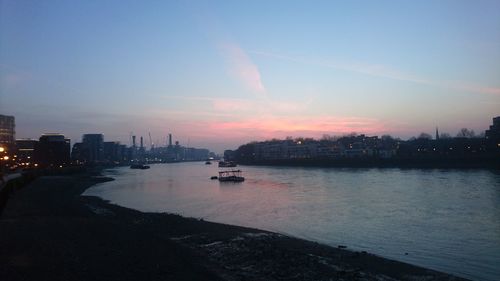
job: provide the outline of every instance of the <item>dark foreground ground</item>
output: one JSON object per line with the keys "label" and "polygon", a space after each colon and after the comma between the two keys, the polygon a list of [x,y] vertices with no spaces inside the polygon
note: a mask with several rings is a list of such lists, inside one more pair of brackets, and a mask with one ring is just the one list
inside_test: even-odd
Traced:
{"label": "dark foreground ground", "polygon": [[363,253],[347,251],[264,231],[202,221],[169,214],[144,213],[110,204],[96,197],[79,196],[85,189],[98,182],[110,180],[106,178],[81,175],[77,176],[44,177],[39,178],[11,196],[0,219],[0,280],[197,280],[464,280],[449,275]]}

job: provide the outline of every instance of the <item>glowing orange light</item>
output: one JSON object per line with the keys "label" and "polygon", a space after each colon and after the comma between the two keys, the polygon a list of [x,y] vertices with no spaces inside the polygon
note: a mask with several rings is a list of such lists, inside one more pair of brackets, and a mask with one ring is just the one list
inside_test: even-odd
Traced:
{"label": "glowing orange light", "polygon": [[9,160],[9,157],[8,156],[4,156],[3,159],[5,160]]}
{"label": "glowing orange light", "polygon": [[0,152],[4,152],[5,150],[5,148],[4,147],[0,147]]}

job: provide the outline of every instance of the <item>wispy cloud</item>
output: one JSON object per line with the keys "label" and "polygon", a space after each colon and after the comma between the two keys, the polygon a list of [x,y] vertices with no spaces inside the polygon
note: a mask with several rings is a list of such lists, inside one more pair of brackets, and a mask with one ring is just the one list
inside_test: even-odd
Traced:
{"label": "wispy cloud", "polygon": [[256,51],[251,51],[250,53],[277,59],[305,64],[337,69],[354,72],[377,77],[381,77],[394,80],[404,81],[427,85],[435,86],[445,88],[474,93],[500,95],[500,87],[495,87],[483,86],[468,82],[462,82],[438,81],[417,75],[409,73],[381,64],[370,64],[347,62],[339,62],[328,60],[324,60],[284,55],[266,52]]}
{"label": "wispy cloud", "polygon": [[323,67],[339,69],[349,71],[356,72],[368,75],[387,78],[397,80],[407,81],[421,83],[430,83],[430,81],[418,76],[410,74],[379,64],[348,63],[329,60],[323,60],[300,57],[296,57],[260,51],[251,51],[250,53],[269,57],[284,60],[305,64],[321,66]]}
{"label": "wispy cloud", "polygon": [[442,86],[445,87],[451,88],[462,91],[480,93],[485,94],[500,95],[500,88],[494,87],[483,86],[472,83],[457,82],[455,81],[451,82],[447,81],[449,82],[442,82]]}
{"label": "wispy cloud", "polygon": [[237,44],[232,43],[230,44],[224,44],[220,46],[220,48],[223,54],[227,59],[231,74],[238,78],[248,88],[257,93],[265,93],[266,91],[261,79],[261,75],[257,66],[253,63],[251,59],[245,51]]}
{"label": "wispy cloud", "polygon": [[245,99],[221,97],[188,96],[166,96],[167,99],[177,99],[197,102],[201,101],[211,103],[211,109],[216,112],[234,112],[240,114],[245,112],[260,113],[269,113],[296,114],[307,110],[313,99],[310,97],[305,100],[298,101],[286,100],[275,100],[267,97],[263,99]]}

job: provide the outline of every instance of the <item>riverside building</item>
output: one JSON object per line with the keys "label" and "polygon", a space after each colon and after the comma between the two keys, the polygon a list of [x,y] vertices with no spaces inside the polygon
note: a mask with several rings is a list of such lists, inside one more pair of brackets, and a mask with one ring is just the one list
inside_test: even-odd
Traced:
{"label": "riverside building", "polygon": [[43,167],[60,167],[65,166],[70,164],[70,140],[66,138],[61,134],[54,134],[43,134],[35,145],[34,152],[35,163]]}

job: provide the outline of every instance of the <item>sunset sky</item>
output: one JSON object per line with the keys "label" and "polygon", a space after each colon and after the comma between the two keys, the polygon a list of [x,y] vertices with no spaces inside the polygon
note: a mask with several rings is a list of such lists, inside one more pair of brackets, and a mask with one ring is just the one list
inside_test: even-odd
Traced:
{"label": "sunset sky", "polygon": [[433,134],[435,129],[455,135],[460,128],[467,127],[479,133],[490,125],[492,117],[500,115],[500,1],[254,1],[117,1],[97,0],[75,1],[20,1],[0,0],[0,114],[15,115],[17,138],[38,138],[43,132],[60,132],[77,142],[83,133],[104,133],[106,141],[120,141],[128,145],[130,133],[147,138],[150,131],[154,143],[164,143],[169,132],[184,145],[207,148],[221,152],[249,141],[301,136],[318,138],[325,134],[336,135],[354,132],[376,135],[388,134],[406,139],[424,132]]}

